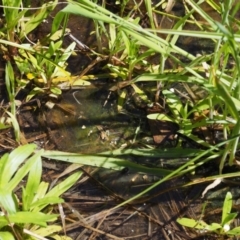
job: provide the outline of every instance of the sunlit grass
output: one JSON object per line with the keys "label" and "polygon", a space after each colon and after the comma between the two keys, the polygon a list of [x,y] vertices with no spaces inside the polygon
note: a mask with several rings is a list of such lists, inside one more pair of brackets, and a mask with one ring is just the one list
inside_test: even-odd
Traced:
{"label": "sunlit grass", "polygon": [[[236,124],[233,131],[226,130],[227,126],[224,125],[225,138],[235,137],[228,146],[223,158],[220,170],[228,155],[227,152],[231,152],[229,162],[232,166],[235,153],[237,151],[239,128],[239,119],[238,112],[240,108],[239,95],[239,82],[238,45],[240,34],[233,34],[233,28],[231,31],[231,23],[234,19],[234,15],[231,15],[232,6],[230,1],[220,5],[214,6],[220,13],[222,17],[221,22],[216,21],[197,4],[193,1],[187,1],[188,7],[188,14],[183,18],[178,20],[173,27],[173,29],[160,30],[152,29],[144,29],[135,20],[124,19],[89,1],[82,0],[77,3],[70,0],[68,6],[61,11],[67,13],[76,14],[91,18],[96,21],[108,23],[115,26],[115,35],[122,36],[125,47],[130,50],[125,52],[126,56],[135,61],[128,62],[129,68],[129,73],[124,80],[132,80],[132,82],[145,81],[154,81],[163,83],[167,86],[170,83],[183,82],[196,84],[207,92],[207,98],[194,103],[195,111],[197,112],[209,109],[208,121],[218,121],[220,114],[223,121],[230,117]],[[179,35],[198,38],[206,38],[212,40],[215,48],[211,54],[195,56],[191,53],[179,48],[176,44]],[[157,70],[135,76],[132,73],[140,55],[135,52],[131,52],[130,49],[134,49],[140,45],[146,47],[152,52],[160,53],[159,67],[153,68]],[[197,12],[205,21],[208,26],[208,30],[191,31],[187,30],[182,30],[186,21],[191,20],[193,12]],[[172,59],[176,66],[180,69],[176,74],[165,72],[165,62],[168,58]],[[234,59],[236,66],[233,73],[228,70],[227,64],[230,56]],[[217,105],[221,107],[216,120],[213,113]],[[163,39],[155,33],[164,33],[170,37]],[[186,59],[188,59],[188,63],[177,58],[176,54],[181,55]],[[225,57],[224,62],[224,68],[221,67],[223,55]],[[148,15],[153,13],[147,5]],[[115,44],[115,53],[118,46]],[[168,98],[173,95],[167,95]],[[180,115],[178,120],[182,119]],[[120,52],[122,49],[119,45]],[[150,22],[152,18],[150,15]],[[111,55],[111,48],[109,50]]]}
{"label": "sunlit grass", "polygon": [[[93,19],[95,23],[99,49],[102,49],[101,34],[105,34],[109,41],[108,48],[98,54],[109,54],[109,56],[119,59],[125,65],[117,64],[119,65],[109,64],[105,66],[116,76],[121,77],[123,81],[130,81],[129,84],[143,81],[160,83],[167,87],[174,83],[191,83],[206,91],[206,99],[199,99],[194,102],[190,103],[191,109],[185,107],[174,93],[170,94],[163,91],[168,103],[175,102],[169,106],[175,120],[181,127],[180,132],[193,139],[193,136],[189,135],[193,127],[207,126],[215,122],[219,124],[224,122],[223,127],[224,135],[226,140],[233,138],[229,143],[223,155],[220,167],[220,173],[228,156],[229,156],[229,165],[233,164],[234,157],[238,147],[238,135],[240,130],[239,117],[240,102],[239,71],[238,43],[240,39],[240,35],[235,33],[239,26],[238,21],[235,21],[234,15],[237,11],[236,5],[233,12],[230,1],[223,4],[213,6],[222,16],[221,22],[216,21],[197,4],[193,1],[187,1],[186,15],[182,18],[176,18],[172,29],[158,29],[154,27],[154,14],[162,14],[156,11],[150,6],[148,1],[146,1],[146,8],[149,16],[151,29],[140,27],[139,19],[133,19],[131,13],[124,18],[112,13],[105,8],[95,4],[92,1],[82,0],[78,2],[69,1],[67,6],[54,18],[53,27],[55,30],[64,17],[63,13],[81,15]],[[211,40],[215,47],[211,53],[196,55],[181,48],[176,45],[179,36],[185,36],[197,38],[205,38]],[[41,59],[37,64],[42,68],[41,61],[51,64],[47,73],[42,72],[43,80],[46,81],[50,78],[48,85],[52,84],[51,77],[48,72],[57,68],[61,67],[57,61],[50,59],[46,56],[57,43],[51,45],[45,56],[41,53],[37,52],[34,48],[24,46],[10,41],[0,40],[0,42],[33,54],[30,64]],[[205,25],[208,26],[207,30],[203,30],[203,21],[199,24],[200,31],[183,30],[184,26],[187,22],[196,23],[196,19],[192,16],[195,11],[205,20]],[[205,110],[209,110],[209,114],[205,118],[204,122],[193,124],[191,128],[184,132],[185,124],[189,124],[191,114],[196,113],[200,114]],[[157,53],[159,54],[159,63],[154,65],[148,62],[148,57]],[[14,86],[12,83],[13,89],[8,88],[12,103],[14,103]],[[229,69],[228,65],[230,56],[233,60],[235,65],[235,69]],[[174,64],[172,69],[166,69],[166,63],[170,59]],[[228,127],[228,119],[235,125],[231,132]],[[136,66],[142,66],[141,72],[136,74],[135,70]],[[151,115],[149,118],[163,119],[162,116],[155,116]],[[218,106],[218,112],[214,116],[215,106]],[[231,23],[234,21],[235,30],[231,29]],[[56,55],[59,54],[54,47],[52,52]],[[166,38],[160,37],[159,33],[166,35]],[[171,120],[171,116],[166,116],[166,119]],[[194,139],[200,143],[200,139],[194,138]],[[110,24],[108,29],[106,24]],[[147,48],[142,51],[142,47]],[[179,103],[177,108],[176,101]],[[45,16],[43,12],[41,17]],[[187,91],[187,85],[184,85]],[[203,146],[209,146],[207,143]],[[182,59],[178,58],[182,55]]]}
{"label": "sunlit grass", "polygon": [[[161,92],[169,108],[168,114],[151,114],[146,117],[150,119],[172,121],[180,126],[179,133],[199,144],[202,149],[184,149],[181,145],[174,149],[120,149],[93,155],[84,155],[52,151],[44,152],[42,156],[67,162],[107,168],[117,170],[121,170],[127,167],[138,172],[164,176],[163,178],[142,192],[122,203],[116,208],[132,201],[142,196],[163,182],[190,172],[209,161],[220,159],[218,176],[210,177],[208,181],[222,177],[222,171],[225,165],[236,165],[236,153],[239,149],[240,121],[239,115],[240,107],[240,76],[239,47],[240,38],[239,29],[240,24],[235,14],[240,10],[240,4],[232,5],[232,1],[228,1],[218,4],[210,0],[206,2],[222,17],[217,21],[201,8],[200,4],[192,0],[186,1],[185,9],[186,13],[183,18],[173,17],[174,23],[171,29],[162,29],[155,26],[154,19],[155,14],[171,17],[171,13],[166,14],[156,10],[150,5],[150,0],[145,2],[150,24],[150,28],[142,28],[139,17],[134,17],[134,9],[123,17],[126,0],[121,7],[121,16],[115,14],[89,0],[80,0],[78,1],[68,1],[68,5],[58,13],[53,22],[53,29],[58,30],[60,23],[64,19],[64,15],[75,14],[90,18],[94,21],[98,48],[91,52],[97,56],[109,57],[110,61],[104,68],[110,72],[109,76],[117,77],[129,85],[141,82],[155,82],[157,86],[162,86]],[[64,65],[59,63],[66,61],[74,47],[69,48],[66,58],[61,58],[58,48],[62,47],[61,42],[53,43],[43,52],[39,53],[35,48],[16,43],[12,39],[8,32],[6,40],[0,39],[0,43],[16,48],[20,51],[27,52],[32,56],[29,62],[32,66],[36,63],[35,69],[46,69],[40,74],[46,78],[45,84],[51,89],[52,81],[52,73],[57,69],[64,71]],[[121,156],[129,155],[168,158],[188,158],[187,162],[174,170],[168,170],[160,168],[150,168],[124,160]],[[179,38],[184,36],[196,39],[207,39],[212,47],[211,51],[200,50],[197,55],[178,46]],[[194,128],[213,128],[219,125],[224,137],[221,143],[214,144],[204,141],[191,133]],[[202,99],[197,98],[183,102],[175,92],[169,90],[173,84],[181,83],[188,94],[194,95],[189,84],[194,84],[205,93]],[[10,63],[6,69],[6,80],[13,116],[16,110],[14,104],[15,92],[15,81]],[[195,26],[197,30],[184,30],[187,23]],[[149,61],[149,57],[158,55],[158,61],[154,64]],[[102,34],[108,39],[108,45],[103,47]],[[12,16],[9,12],[9,17],[14,16],[20,19],[19,12],[15,11]],[[197,12],[202,18],[200,23],[194,16]],[[225,177],[234,177],[239,175],[231,174]],[[171,67],[167,67],[167,61],[172,63]],[[90,79],[90,76],[83,76],[82,79]],[[22,39],[24,35],[21,31],[20,35]],[[156,99],[160,93],[156,91]],[[138,91],[144,94],[144,89]],[[28,28],[27,22],[24,27]],[[195,114],[198,118],[193,119]],[[14,129],[18,129],[16,124]]]}

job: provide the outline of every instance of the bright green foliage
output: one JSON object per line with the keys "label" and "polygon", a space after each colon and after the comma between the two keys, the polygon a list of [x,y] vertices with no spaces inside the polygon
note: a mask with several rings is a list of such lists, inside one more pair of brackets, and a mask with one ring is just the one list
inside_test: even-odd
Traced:
{"label": "bright green foliage", "polygon": [[26,8],[22,9],[20,5],[24,3],[20,0],[3,0],[2,3],[5,7],[3,8],[6,22],[7,35],[7,39],[10,41],[14,41],[14,33],[16,32],[21,40],[25,38],[27,34],[34,30],[37,26],[43,22],[43,21],[48,15],[55,7],[57,3],[57,0],[51,2],[47,4],[43,4],[40,9],[33,14],[30,15],[27,9]]}
{"label": "bright green foliage", "polygon": [[0,240],[15,240],[14,236],[9,232],[0,232]]}
{"label": "bright green foliage", "polygon": [[230,235],[239,236],[240,234],[240,227],[238,227],[231,229],[231,224],[236,217],[237,217],[238,213],[231,213],[232,207],[232,194],[229,192],[227,192],[224,202],[222,210],[222,214],[221,223],[216,223],[208,224],[206,223],[202,220],[196,220],[188,218],[180,218],[176,221],[180,224],[186,227],[188,227],[208,232],[212,232],[216,233],[220,235]]}
{"label": "bright green foliage", "polygon": [[[15,59],[17,65],[22,74],[25,74],[29,80],[34,81],[37,86],[28,94],[27,99],[28,101],[37,94],[45,92],[43,87],[49,87],[51,92],[57,95],[61,94],[60,88],[55,87],[60,81],[61,83],[60,77],[65,78],[66,79],[61,81],[70,81],[71,77],[70,76],[71,74],[65,70],[66,66],[66,61],[70,56],[75,47],[76,43],[70,44],[65,50],[61,50],[62,42],[61,40],[55,42],[51,41],[48,49],[46,50],[43,49],[39,52],[35,52],[34,54],[28,53],[24,50],[18,49],[22,56],[16,56]],[[27,83],[27,80],[21,79],[21,83]],[[40,49],[43,46],[39,46]]]}
{"label": "bright green foliage", "polygon": [[53,11],[56,6],[58,2],[57,0],[53,1],[51,1],[48,3],[43,4],[39,10],[33,14],[30,15],[30,17],[28,13],[28,19],[24,21],[24,19],[22,19],[21,24],[21,31],[19,35],[19,36],[21,39],[25,37],[26,37],[26,35],[32,31],[37,28],[37,26],[43,22],[49,14],[52,10]]}
{"label": "bright green foliage", "polygon": [[18,123],[16,117],[16,111],[15,94],[16,88],[15,84],[15,80],[13,68],[10,62],[9,61],[6,65],[5,70],[6,74],[5,75],[5,81],[8,94],[10,102],[11,108],[11,112],[7,112],[11,119],[12,125],[14,130],[16,141],[20,142],[19,141],[20,137],[20,131]]}
{"label": "bright green foliage", "polygon": [[[6,238],[11,239],[11,234],[15,234],[15,231],[19,231],[19,227],[21,232],[26,228],[30,229],[33,226],[38,226],[47,227],[48,222],[54,221],[58,218],[56,214],[50,214],[48,211],[47,206],[64,202],[59,196],[67,190],[78,180],[82,173],[78,172],[75,173],[50,190],[48,190],[48,183],[41,182],[42,172],[42,164],[41,159],[42,151],[34,152],[36,145],[30,143],[29,145],[21,146],[17,148],[9,154],[4,154],[0,160],[0,205],[1,209],[0,224],[0,231],[4,226],[4,229],[11,224],[15,224],[17,227],[13,233],[12,231],[6,232],[0,232],[0,236],[6,236]],[[26,176],[27,178],[26,185],[22,187],[22,193],[17,196],[14,190]]]}
{"label": "bright green foliage", "polygon": [[[129,149],[112,151],[93,156],[58,152],[56,151],[33,154],[34,148],[32,144],[17,149],[9,155],[4,155],[0,162],[0,201],[2,209],[7,213],[9,217],[3,216],[0,222],[1,226],[8,225],[10,220],[21,226],[31,227],[25,218],[27,213],[30,220],[33,212],[38,214],[35,223],[44,227],[49,220],[54,220],[55,216],[47,215],[45,210],[49,204],[61,202],[60,195],[65,191],[77,180],[81,173],[77,173],[72,175],[56,187],[48,191],[48,183],[41,181],[41,155],[62,161],[120,170],[126,167],[142,172],[165,176],[163,178],[142,192],[120,205],[123,205],[141,196],[163,182],[173,177],[179,176],[208,161],[222,157],[219,169],[221,173],[227,159],[230,166],[234,164],[235,154],[239,147],[240,121],[239,115],[240,107],[240,96],[239,29],[240,25],[235,16],[239,12],[240,4],[234,5],[232,0],[221,1],[217,2],[212,0],[202,1],[186,0],[185,16],[181,18],[173,17],[175,22],[172,29],[157,29],[154,23],[154,14],[159,14],[155,7],[150,5],[151,1],[144,1],[150,22],[151,29],[145,29],[139,25],[139,17],[134,17],[135,12],[133,8],[126,17],[121,17],[126,10],[127,0],[117,2],[122,3],[120,15],[116,15],[90,0],[68,1],[68,5],[57,14],[53,22],[51,34],[35,46],[14,43],[15,33],[22,41],[27,34],[37,27],[56,5],[57,1],[47,3],[33,14],[25,10],[20,9],[20,1],[4,0],[3,4],[7,6],[14,6],[16,9],[4,8],[6,24],[1,34],[0,43],[6,45],[17,48],[21,56],[15,56],[14,59],[23,77],[17,83],[23,88],[30,80],[36,84],[28,96],[27,101],[39,93],[52,93],[57,95],[62,93],[58,85],[62,76],[70,82],[71,78],[70,73],[65,71],[66,62],[75,46],[75,42],[66,49],[62,49],[62,38],[67,31],[66,24],[69,14],[81,15],[93,19],[96,27],[95,31],[98,41],[98,57],[105,53],[112,61],[105,66],[111,73],[125,81],[129,79],[129,85],[138,82],[155,82],[159,86],[169,110],[168,114],[151,114],[148,118],[158,120],[176,122],[180,127],[179,132],[203,146],[207,150],[195,149],[182,149],[179,145],[174,151],[167,149],[157,151],[150,149]],[[182,219],[186,226],[212,231],[220,234],[237,235],[240,228],[228,229],[236,214],[230,213],[232,206],[231,195],[227,193],[221,223],[208,224],[202,221],[196,221],[192,219]],[[187,157],[192,158],[186,163],[172,171],[159,168],[150,168],[116,157],[128,154],[166,158]],[[211,39],[214,49],[212,53],[201,53],[203,56],[196,56],[175,45],[180,36]],[[214,124],[221,126],[225,141],[214,146],[191,134],[194,128],[214,126]],[[206,97],[185,100],[184,104],[179,94],[169,90],[176,83],[196,85],[206,91]],[[12,66],[9,62],[6,67],[6,82],[12,109],[12,121],[17,139],[19,131],[15,116],[15,100],[16,84]],[[220,14],[221,18],[217,21],[200,7],[205,2]],[[15,195],[14,189],[24,177],[28,178],[26,184],[22,189],[22,195],[19,201]],[[186,23],[195,24],[200,31],[183,30]],[[159,61],[155,65],[149,62],[147,58],[159,53]],[[134,90],[144,99],[148,101],[147,96],[143,90],[133,85]],[[101,37],[104,33],[108,41],[108,49],[101,48]],[[192,119],[192,114],[198,114],[202,117],[197,121]],[[194,16],[197,12],[203,20],[199,23]],[[235,63],[234,68],[228,67],[231,57]],[[166,70],[167,59],[174,63]],[[2,232],[1,238],[5,234],[6,238],[11,239],[11,234]],[[163,4],[171,1],[161,1],[157,4]],[[119,102],[119,108],[123,107],[123,102]],[[20,209],[18,202],[23,201]],[[121,96],[127,95],[122,91]],[[59,230],[53,229],[51,233]],[[44,228],[39,228],[39,233]],[[207,114],[203,113],[207,109]]]}
{"label": "bright green foliage", "polygon": [[[27,100],[29,100],[37,94],[42,93],[48,93],[56,95],[61,94],[61,89],[56,85],[63,81],[71,82],[70,73],[65,71],[66,61],[71,54],[75,46],[75,43],[71,44],[66,50],[62,49],[62,39],[65,33],[65,23],[62,31],[57,31],[60,27],[61,22],[67,20],[66,16],[61,17],[56,25],[54,21],[53,27],[54,33],[49,36],[45,36],[44,43],[33,44],[26,36],[35,29],[45,20],[58,3],[57,0],[44,4],[37,10],[33,11],[28,10],[27,6],[23,6],[24,2],[17,0],[19,1],[3,0],[5,19],[6,23],[1,30],[2,39],[0,40],[1,44],[1,49],[9,58],[13,57],[17,65],[22,76],[22,79],[15,79],[13,70],[10,62],[7,63],[6,68],[6,84],[11,105],[11,113],[15,117],[15,96],[16,90],[20,85],[22,89],[27,85],[29,81],[33,81],[37,85],[28,95]],[[30,44],[17,44],[15,39],[22,41],[26,38]],[[53,79],[57,79],[64,76],[65,80],[58,80],[53,83]],[[17,135],[16,138],[19,140]],[[6,44],[8,48],[5,47]]]}

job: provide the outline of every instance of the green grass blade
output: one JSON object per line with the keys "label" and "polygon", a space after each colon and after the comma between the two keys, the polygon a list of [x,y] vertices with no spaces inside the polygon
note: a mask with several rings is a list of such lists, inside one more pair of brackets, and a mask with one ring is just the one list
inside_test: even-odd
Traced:
{"label": "green grass blade", "polygon": [[86,6],[82,6],[81,8],[81,4],[79,5],[73,2],[74,3],[70,3],[61,11],[64,13],[69,13],[78,15],[80,14],[85,17],[94,19],[96,20],[105,22],[115,24],[113,23],[117,23],[115,19],[112,17],[105,15],[104,15],[100,12],[97,14],[92,11],[97,9],[92,9]]}
{"label": "green grass blade", "polygon": [[[209,23],[212,28],[212,29],[216,31],[217,29],[216,25],[215,24],[216,21],[207,14],[206,11],[205,11],[198,5],[200,3],[198,1],[198,4],[194,1],[192,0],[186,0],[187,3],[200,15]],[[200,1],[203,2],[205,1]]]}
{"label": "green grass blade", "polygon": [[5,189],[3,188],[0,189],[0,201],[1,207],[5,210],[7,214],[15,214],[17,211],[17,204],[15,200],[16,200],[12,192],[8,190],[7,186]]}
{"label": "green grass blade", "polygon": [[158,168],[150,168],[125,160],[117,158],[110,157],[108,156],[86,155],[77,154],[64,152],[56,151],[45,151],[42,156],[51,159],[68,162],[81,164],[90,166],[99,167],[116,170],[121,170],[127,167],[131,169],[133,169],[138,172],[148,173],[151,174],[160,175],[160,176],[168,174],[172,172],[169,170]]}
{"label": "green grass blade", "polygon": [[33,201],[35,195],[38,189],[42,175],[42,161],[40,160],[36,161],[35,161],[29,172],[28,178],[27,181],[26,188],[23,195],[22,199],[23,203],[23,210],[27,211],[30,210],[31,205]]}
{"label": "green grass blade", "polygon": [[235,227],[237,228],[234,228],[228,231],[227,232],[228,235],[239,236],[240,234],[240,227]]}
{"label": "green grass blade", "polygon": [[[17,171],[18,170],[20,165],[33,153],[33,151],[36,147],[36,145],[34,144],[30,144],[22,146],[21,146],[17,148],[9,154],[8,158],[6,160],[6,155],[4,155],[5,163],[3,166],[1,166],[0,186],[2,188],[6,187],[8,183],[13,176]],[[21,177],[21,179],[20,182],[22,179]]]}
{"label": "green grass blade", "polygon": [[19,168],[17,172],[14,176],[5,187],[7,187],[9,191],[13,191],[14,188],[20,183],[37,161],[41,161],[41,155],[42,151],[40,151],[38,152],[28,159],[27,160],[26,162],[23,166]]}
{"label": "green grass blade", "polygon": [[[183,226],[197,229],[202,229],[200,230],[207,229],[205,230],[209,229],[210,226],[208,224],[201,220],[196,220],[188,218],[179,218],[178,217],[177,222]],[[221,227],[220,225],[219,227]]]}
{"label": "green grass blade", "polygon": [[24,24],[22,24],[23,29],[22,30],[20,34],[20,38],[24,38],[26,35],[32,31],[37,28],[37,26],[41,24],[43,21],[55,7],[58,1],[59,0],[55,0],[54,3],[52,0],[50,4],[44,4],[42,5],[40,10],[39,10],[34,14],[32,14],[29,20]]}
{"label": "green grass blade", "polygon": [[8,215],[9,220],[14,223],[19,223],[26,224],[26,223],[30,224],[34,224],[46,227],[48,222],[57,220],[57,216],[59,215],[54,214],[48,215],[50,214],[45,214],[41,212],[16,212],[18,213]]}
{"label": "green grass blade", "polygon": [[5,232],[1,231],[0,234],[0,240],[15,240],[14,236],[9,232]]}
{"label": "green grass blade", "polygon": [[50,205],[59,204],[57,203],[62,203],[65,201],[61,198],[56,196],[53,196],[49,197],[43,197],[43,198],[38,200],[31,204],[32,212],[37,212],[41,210],[47,206]]}
{"label": "green grass blade", "polygon": [[98,155],[113,156],[120,156],[129,155],[138,156],[157,158],[169,159],[188,158],[194,157],[204,152],[203,150],[199,149],[195,149],[187,148],[187,149],[175,147],[173,152],[173,148],[157,149],[118,149],[110,151],[103,152]]}
{"label": "green grass blade", "polygon": [[227,223],[226,219],[228,218],[228,214],[230,214],[232,209],[232,196],[231,192],[227,192],[224,202],[222,210],[222,214],[221,225],[223,226]]}
{"label": "green grass blade", "polygon": [[115,207],[111,208],[113,209],[111,210],[116,209],[127,204],[140,197],[147,193],[151,190],[158,186],[162,183],[174,177],[180,176],[181,175],[186,172],[184,169],[187,168],[191,167],[195,162],[202,158],[206,156],[220,147],[228,142],[229,141],[227,141],[216,145],[217,146],[212,146],[207,150],[206,150],[199,154],[195,157],[175,170],[173,171],[169,174],[165,176],[161,179],[152,185],[133,197],[121,203]]}
{"label": "green grass blade", "polygon": [[[13,129],[14,129],[14,133],[16,141],[19,143],[20,143],[20,129],[19,124],[17,120],[16,115],[13,114],[9,112],[6,113],[10,116],[10,117]],[[14,108],[13,112],[15,112],[15,104],[13,104],[12,107],[13,110]],[[15,101],[14,99],[13,101]]]}
{"label": "green grass blade", "polygon": [[44,198],[45,194],[46,195],[49,185],[49,183],[43,182],[41,182],[38,187],[37,192],[36,192],[33,200],[32,202],[34,206],[34,203],[40,199]]}
{"label": "green grass blade", "polygon": [[238,110],[237,110],[236,106],[231,97],[229,93],[229,90],[227,89],[226,88],[219,80],[216,85],[217,86],[218,94],[222,99],[225,103],[227,107],[227,110],[229,110],[229,112],[234,119],[238,120],[239,118]]}
{"label": "green grass blade", "polygon": [[79,171],[71,175],[66,179],[60,183],[48,192],[45,197],[57,197],[59,196],[69,189],[72,185],[76,183],[77,181],[81,176],[83,172]]}

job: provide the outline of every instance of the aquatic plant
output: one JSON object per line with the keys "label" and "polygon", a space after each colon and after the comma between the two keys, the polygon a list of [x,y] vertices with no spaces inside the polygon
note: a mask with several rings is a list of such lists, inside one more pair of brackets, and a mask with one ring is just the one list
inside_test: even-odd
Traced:
{"label": "aquatic plant", "polygon": [[235,236],[239,236],[240,234],[240,227],[231,228],[232,221],[233,222],[236,218],[238,214],[239,213],[231,213],[233,202],[232,196],[231,192],[227,192],[225,199],[223,204],[222,211],[221,223],[214,223],[208,224],[202,220],[200,219],[198,220],[186,218],[178,218],[177,222],[182,225],[186,227],[192,228],[197,230],[202,234],[207,233],[205,234],[216,233],[219,237],[220,235],[220,239],[224,239],[224,236],[230,236],[228,237]]}

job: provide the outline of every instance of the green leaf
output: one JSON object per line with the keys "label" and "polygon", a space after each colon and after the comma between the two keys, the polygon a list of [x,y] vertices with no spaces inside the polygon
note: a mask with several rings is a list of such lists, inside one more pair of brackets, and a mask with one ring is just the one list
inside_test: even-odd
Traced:
{"label": "green leaf", "polygon": [[52,224],[46,227],[37,229],[38,230],[30,229],[30,230],[36,234],[44,237],[47,236],[49,236],[53,234],[53,233],[57,233],[61,231],[62,229],[62,227],[57,225],[52,225]]}
{"label": "green leaf", "polygon": [[33,203],[43,198],[45,197],[43,196],[45,196],[48,189],[49,183],[45,182],[41,182],[36,193],[35,194],[33,201],[32,201]]}
{"label": "green leaf", "polygon": [[81,176],[83,172],[79,171],[71,175],[66,179],[53,188],[47,193],[45,197],[57,197],[59,196],[68,190],[72,185],[76,183],[76,182]]}
{"label": "green leaf", "polygon": [[51,78],[53,78],[61,76],[69,76],[68,71],[67,73],[64,69],[66,66],[66,62],[71,55],[76,45],[76,43],[74,42],[70,44],[64,51],[61,55],[61,57],[57,59],[58,63],[58,66],[55,67],[54,71],[51,76]]}
{"label": "green leaf", "polygon": [[8,216],[9,219],[11,223],[21,223],[25,224],[27,223],[31,224],[35,224],[46,227],[47,225],[46,223],[50,221],[54,221],[56,220],[58,215],[54,214],[51,215],[42,213],[43,212],[17,212],[17,213],[9,215]]}
{"label": "green leaf", "polygon": [[178,217],[177,222],[183,226],[197,229],[202,229],[200,230],[206,229],[206,231],[209,227],[209,225],[203,221],[201,220],[197,221],[193,219],[187,218],[179,218]]}
{"label": "green leaf", "polygon": [[23,195],[23,210],[25,211],[30,210],[31,205],[33,201],[33,199],[38,189],[40,182],[42,174],[42,161],[40,160],[36,161],[35,161],[29,172],[28,178],[27,181],[26,188]]}
{"label": "green leaf", "polygon": [[55,14],[52,24],[51,35],[55,34],[55,32],[56,32],[60,29],[61,25],[61,23],[63,20],[65,16],[65,13],[61,12],[57,12],[59,13]]}
{"label": "green leaf", "polygon": [[50,90],[53,94],[58,95],[60,95],[62,92],[60,88],[58,87],[51,87]]}
{"label": "green leaf", "polygon": [[13,29],[17,24],[22,15],[27,11],[25,10],[24,10],[21,12],[19,12],[21,2],[22,2],[21,0],[11,1],[7,0],[3,0],[2,3],[5,6],[10,6],[14,8],[12,8],[4,7],[3,9],[7,24],[9,31],[12,31]]}
{"label": "green leaf", "polygon": [[193,219],[187,218],[179,218],[178,217],[177,222],[180,224],[186,227],[190,227],[191,228],[205,230],[210,231],[214,231],[221,228],[223,227],[221,225],[217,223],[212,223],[214,224],[209,225],[203,221],[201,220],[198,221]]}
{"label": "green leaf", "polygon": [[[34,206],[34,211],[39,211],[45,207],[50,204],[59,203],[65,202],[59,197],[59,196],[65,192],[74,184],[75,184],[82,174],[82,172],[80,171],[73,174],[66,179],[62,182],[53,188],[48,192],[46,194],[42,194],[41,198],[36,198],[35,196],[34,200],[36,200],[32,205],[33,208]],[[47,186],[40,184],[40,189],[43,189],[45,192],[46,188],[43,186]],[[36,196],[40,196],[39,192],[37,192]]]}
{"label": "green leaf", "polygon": [[6,216],[0,216],[0,229],[1,229],[9,224],[9,223],[5,217]]}
{"label": "green leaf", "polygon": [[179,98],[172,92],[168,90],[163,90],[162,92],[166,98],[166,100],[171,111],[173,113],[175,118],[179,118],[181,113],[181,116],[183,111],[184,111],[183,106]]}
{"label": "green leaf", "polygon": [[40,161],[41,161],[41,155],[42,151],[39,151],[26,161],[26,163],[19,169],[18,170],[14,177],[11,180],[6,186],[7,187],[9,191],[13,191],[13,190],[23,179],[24,178],[35,163],[35,162]]}
{"label": "green leaf", "polygon": [[[6,113],[10,116],[12,124],[14,130],[14,134],[17,142],[20,142],[20,129],[19,124],[17,120],[15,115],[9,112]],[[15,101],[14,99],[13,101]]]}
{"label": "green leaf", "polygon": [[240,235],[240,227],[235,227],[237,228],[233,228],[232,230],[227,231],[228,236],[229,235],[233,235],[238,236]]}
{"label": "green leaf", "polygon": [[33,203],[31,204],[31,208],[34,210],[31,210],[35,212],[39,211],[48,205],[53,205],[58,203],[62,203],[65,201],[61,198],[56,196],[57,197],[44,197],[41,199],[37,200]]}
{"label": "green leaf", "polygon": [[9,232],[0,232],[0,240],[15,240],[14,236]]}
{"label": "green leaf", "polygon": [[55,7],[58,1],[56,0],[54,1],[52,1],[46,4],[43,4],[40,10],[36,12],[37,13],[31,15],[30,19],[25,23],[23,31],[21,31],[20,36],[20,38],[22,38],[27,35],[27,34],[35,29],[38,25],[42,23],[44,19],[48,16],[50,11],[52,11]]}
{"label": "green leaf", "polygon": [[226,225],[230,225],[230,224],[238,215],[238,213],[229,213],[225,219],[224,220],[224,225],[222,226]]}
{"label": "green leaf", "polygon": [[70,237],[66,236],[62,236],[55,234],[56,235],[51,235],[51,237],[55,240],[74,240]]}
{"label": "green leaf", "polygon": [[[59,51],[57,50],[61,49],[63,41],[61,40],[58,41],[54,43],[53,44],[53,48],[54,52]],[[59,66],[59,63],[58,64]]]}
{"label": "green leaf", "polygon": [[216,223],[211,223],[213,224],[209,225],[209,229],[207,230],[211,231],[215,231],[219,229],[222,229],[222,226],[220,224]]}
{"label": "green leaf", "polygon": [[135,156],[159,158],[170,159],[187,158],[191,158],[203,153],[203,150],[187,148],[186,149],[178,147],[176,147],[173,152],[172,148],[166,149],[118,149],[99,153],[99,155],[103,155],[107,156],[111,155],[112,156],[134,155]]}
{"label": "green leaf", "polygon": [[146,102],[149,100],[148,97],[143,90],[140,89],[137,85],[133,84],[131,85],[135,92],[136,93],[137,93],[142,100]]}
{"label": "green leaf", "polygon": [[[22,146],[21,146],[17,148],[9,154],[8,159],[5,159],[5,164],[1,167],[0,172],[1,173],[0,180],[0,186],[1,188],[5,188],[15,172],[19,170],[19,166],[26,160],[26,158],[30,156],[30,155],[36,147],[36,145],[34,144],[30,144]],[[22,179],[21,177],[21,179],[20,182]]]}
{"label": "green leaf", "polygon": [[[95,12],[91,11],[95,9],[88,8],[88,11],[87,9],[80,6],[75,3],[68,3],[68,4],[61,12],[65,13],[69,13],[79,15],[86,16],[84,17],[91,18],[97,20],[114,24],[114,23],[118,23],[117,22],[113,17],[110,17],[99,12],[99,14],[93,13]],[[110,11],[109,14],[111,14]]]}
{"label": "green leaf", "polygon": [[189,111],[188,115],[189,115],[195,112],[200,112],[204,110],[209,109],[209,99],[203,99],[199,101],[194,105],[192,110],[190,111]]}
{"label": "green leaf", "polygon": [[12,127],[9,125],[7,125],[3,123],[0,123],[0,130],[6,129]]}
{"label": "green leaf", "polygon": [[[70,29],[66,29],[64,33],[64,31],[65,30],[61,29],[57,31],[52,34],[49,38],[50,40],[55,41],[56,41],[63,37],[65,34],[66,33],[70,32]],[[57,50],[60,50],[58,49],[54,48]]]}
{"label": "green leaf", "polygon": [[17,208],[15,198],[13,194],[8,188],[3,188],[5,189],[0,189],[0,204],[3,209],[8,213],[6,214],[13,214],[17,212]]}
{"label": "green leaf", "polygon": [[52,40],[49,45],[48,51],[47,51],[45,56],[48,58],[50,58],[54,55],[56,51],[55,44]]}
{"label": "green leaf", "polygon": [[222,213],[221,225],[223,226],[228,223],[227,221],[228,217],[228,213],[229,214],[231,213],[232,205],[232,196],[231,192],[227,192],[224,202],[223,206]]}
{"label": "green leaf", "polygon": [[81,164],[98,167],[101,167],[109,169],[120,170],[124,169],[126,167],[133,169],[140,172],[149,173],[163,176],[172,172],[171,170],[168,170],[160,168],[151,168],[137,164],[133,162],[117,158],[110,157],[108,156],[86,155],[71,153],[56,151],[45,151],[42,156],[43,156],[50,159],[54,159],[62,161]]}
{"label": "green leaf", "polygon": [[238,120],[239,118],[239,116],[237,108],[234,102],[232,97],[230,96],[229,91],[219,80],[216,84],[219,96],[221,96],[221,98],[224,102],[228,108],[231,115],[234,119]]}
{"label": "green leaf", "polygon": [[193,1],[188,1],[188,3],[192,8],[193,9],[206,21],[207,21],[212,28],[216,31],[217,29],[216,25],[216,21],[210,16],[209,15],[206,11],[205,12],[201,6],[200,8],[200,6],[197,2]]}
{"label": "green leaf", "polygon": [[[7,163],[9,158],[9,154],[7,153],[5,154],[1,157],[0,164],[0,176],[4,176],[3,175],[4,171],[4,169]],[[0,188],[1,186],[1,177],[0,178]]]}
{"label": "green leaf", "polygon": [[26,101],[30,101],[33,97],[40,93],[44,93],[44,90],[42,88],[36,87],[34,89],[30,91],[30,92],[27,96]]}
{"label": "green leaf", "polygon": [[175,122],[175,119],[172,118],[165,114],[157,113],[153,113],[155,114],[151,114],[147,115],[147,118],[150,119],[155,120],[159,120],[166,121]]}

